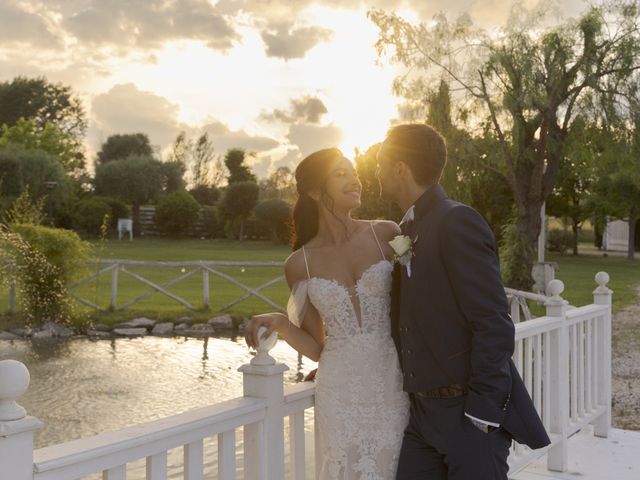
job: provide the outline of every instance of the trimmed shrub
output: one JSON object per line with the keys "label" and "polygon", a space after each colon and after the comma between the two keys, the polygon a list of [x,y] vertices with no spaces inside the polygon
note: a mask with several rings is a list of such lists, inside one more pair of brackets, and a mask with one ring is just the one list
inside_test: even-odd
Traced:
{"label": "trimmed shrub", "polygon": [[188,193],[184,191],[178,191],[167,194],[159,199],[155,210],[154,221],[161,231],[169,235],[177,235],[184,234],[193,224],[197,218],[200,206],[196,200]]}
{"label": "trimmed shrub", "polygon": [[112,211],[111,206],[99,197],[89,197],[80,201],[76,207],[74,225],[77,228],[91,235],[98,235],[100,231],[100,228],[104,221],[105,215],[111,217]]}

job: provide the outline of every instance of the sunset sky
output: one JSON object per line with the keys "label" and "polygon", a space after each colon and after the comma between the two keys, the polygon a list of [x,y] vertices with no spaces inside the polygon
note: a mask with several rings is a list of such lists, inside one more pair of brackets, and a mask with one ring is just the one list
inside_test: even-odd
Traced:
{"label": "sunset sky", "polygon": [[[379,60],[373,46],[378,31],[365,15],[369,8],[378,7],[397,11],[411,19],[429,19],[440,10],[453,17],[468,11],[475,21],[491,29],[503,24],[514,2],[510,0],[368,0],[178,0],[0,0],[0,82],[19,76],[46,76],[48,80],[71,85],[84,101],[90,123],[86,148],[91,162],[102,141],[114,133],[146,132],[159,151],[165,149],[182,129],[193,136],[207,130],[219,154],[231,147],[241,147],[258,154],[252,167],[262,177],[280,165],[294,165],[303,156],[319,148],[336,145],[351,157],[355,146],[364,149],[380,140],[397,115],[401,100],[391,94],[391,83],[401,70]],[[563,15],[574,16],[586,6],[581,0],[564,0],[558,9]],[[522,4],[530,7],[537,2],[528,0]]]}

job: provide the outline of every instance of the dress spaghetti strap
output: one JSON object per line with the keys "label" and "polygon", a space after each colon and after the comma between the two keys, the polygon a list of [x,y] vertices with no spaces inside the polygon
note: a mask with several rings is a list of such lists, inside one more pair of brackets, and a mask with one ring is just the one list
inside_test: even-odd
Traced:
{"label": "dress spaghetti strap", "polygon": [[378,238],[375,232],[375,230],[373,226],[373,222],[370,222],[371,229],[373,233],[375,239],[378,246],[383,259],[384,260],[386,260],[386,255],[385,255]]}
{"label": "dress spaghetti strap", "polygon": [[311,278],[308,265],[306,253],[304,246],[302,246],[302,250],[305,264],[308,280],[309,279]]}

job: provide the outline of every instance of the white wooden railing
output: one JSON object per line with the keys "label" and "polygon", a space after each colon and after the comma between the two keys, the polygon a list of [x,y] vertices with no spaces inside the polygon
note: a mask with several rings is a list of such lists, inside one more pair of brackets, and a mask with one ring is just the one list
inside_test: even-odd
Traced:
{"label": "white wooden railing", "polygon": [[[183,475],[186,480],[202,480],[204,440],[217,436],[218,479],[230,480],[235,478],[277,480],[286,478],[303,479],[309,470],[305,462],[313,454],[305,443],[305,412],[314,405],[314,387],[311,382],[283,388],[283,373],[289,368],[275,361],[268,353],[275,343],[274,336],[261,346],[258,355],[239,369],[243,374],[243,397],[159,420],[33,451],[33,434],[42,424],[37,418],[31,417],[15,402],[28,388],[28,369],[15,360],[0,361],[0,480],[74,480],[101,471],[104,480],[125,480],[127,463],[146,458],[146,479],[163,480],[167,478],[167,452],[175,447],[183,450]],[[513,357],[553,443],[548,448],[534,451],[520,445],[514,445],[509,460],[511,472],[516,472],[546,453],[550,470],[566,471],[570,453],[568,440],[571,435],[589,424],[594,425],[595,436],[607,437],[611,420],[611,291],[607,287],[609,276],[601,271],[597,276],[593,304],[571,309],[561,297],[564,287],[561,281],[553,280],[548,287],[549,296],[533,300],[544,300],[547,315],[516,323],[516,349]],[[285,456],[285,420],[288,416],[289,455]],[[236,448],[241,436],[243,448]],[[509,295],[516,296],[521,292],[511,291]]]}

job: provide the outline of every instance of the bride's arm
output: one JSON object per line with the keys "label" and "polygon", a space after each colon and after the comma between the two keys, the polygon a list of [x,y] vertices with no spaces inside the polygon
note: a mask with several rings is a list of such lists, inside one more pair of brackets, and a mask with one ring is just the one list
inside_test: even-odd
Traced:
{"label": "bride's arm", "polygon": [[[279,313],[272,313],[253,316],[245,332],[245,339],[250,347],[257,347],[258,342],[257,335],[258,330],[262,325],[267,329],[262,338],[267,338],[274,330],[294,349],[314,361],[318,361],[324,345],[325,334],[322,319],[313,305],[308,302],[300,328],[290,322],[286,315]],[[285,276],[291,290],[298,281],[306,279],[306,270],[304,264],[300,264],[298,255],[294,254],[285,263]]]}

